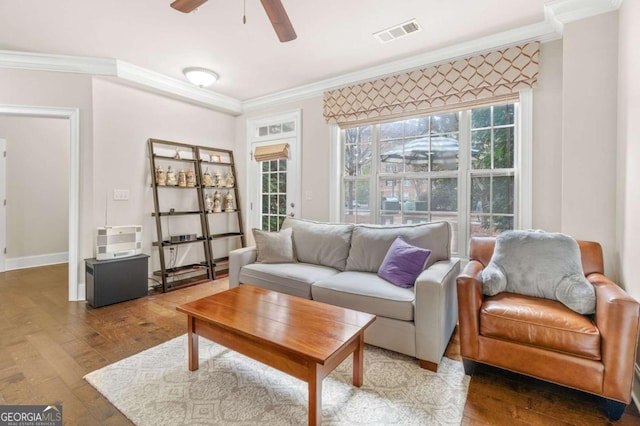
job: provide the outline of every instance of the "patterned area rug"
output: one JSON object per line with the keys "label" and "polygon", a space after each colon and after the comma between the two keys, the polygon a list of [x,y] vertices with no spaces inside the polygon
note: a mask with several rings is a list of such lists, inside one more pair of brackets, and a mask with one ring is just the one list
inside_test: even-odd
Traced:
{"label": "patterned area rug", "polygon": [[[291,425],[307,424],[308,389],[306,383],[200,337],[200,369],[194,372],[188,371],[186,334],[160,345],[88,374],[84,378],[101,393],[135,424],[142,425]],[[361,388],[352,387],[352,356],[348,357],[323,383],[322,406],[322,420],[324,425],[457,425],[461,423],[470,377],[464,374],[462,363],[443,357],[437,374],[420,368],[414,358],[368,345],[365,349],[364,383]]]}

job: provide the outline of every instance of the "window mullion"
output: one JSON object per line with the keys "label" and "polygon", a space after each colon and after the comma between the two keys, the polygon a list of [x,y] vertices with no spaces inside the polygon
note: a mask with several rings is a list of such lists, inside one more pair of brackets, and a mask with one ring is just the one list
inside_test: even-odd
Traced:
{"label": "window mullion", "polygon": [[376,124],[372,126],[372,165],[371,174],[369,178],[370,196],[370,213],[371,223],[380,223],[380,208],[381,204],[380,197],[380,181],[381,177],[380,162],[380,124]]}
{"label": "window mullion", "polygon": [[470,182],[471,176],[470,172],[471,162],[470,148],[471,144],[471,129],[470,110],[465,110],[460,113],[459,128],[459,148],[458,153],[459,157],[458,178],[458,252],[461,257],[468,257],[468,244],[470,233],[470,225],[469,221],[470,215]]}

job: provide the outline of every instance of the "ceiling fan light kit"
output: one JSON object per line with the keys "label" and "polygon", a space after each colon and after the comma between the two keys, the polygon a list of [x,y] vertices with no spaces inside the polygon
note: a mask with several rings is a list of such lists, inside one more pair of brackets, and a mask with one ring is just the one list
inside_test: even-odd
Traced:
{"label": "ceiling fan light kit", "polygon": [[219,77],[216,73],[208,69],[200,67],[188,67],[183,70],[183,73],[188,80],[195,85],[201,88],[208,87],[215,83]]}

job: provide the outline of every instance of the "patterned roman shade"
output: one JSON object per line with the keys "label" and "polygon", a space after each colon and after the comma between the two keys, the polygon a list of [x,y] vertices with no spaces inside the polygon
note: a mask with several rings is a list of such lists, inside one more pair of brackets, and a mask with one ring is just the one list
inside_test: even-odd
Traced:
{"label": "patterned roman shade", "polygon": [[265,146],[260,146],[255,148],[253,156],[255,161],[259,162],[283,159],[287,159],[289,155],[288,147],[289,148],[288,143],[283,143],[281,144],[277,144]]}
{"label": "patterned roman shade", "polygon": [[533,42],[519,46],[515,46],[414,71],[329,91],[324,93],[324,116],[328,123],[336,123],[343,125],[361,124],[410,115],[455,109],[460,109],[493,101],[517,99],[519,90],[536,87],[539,64],[539,42]]}

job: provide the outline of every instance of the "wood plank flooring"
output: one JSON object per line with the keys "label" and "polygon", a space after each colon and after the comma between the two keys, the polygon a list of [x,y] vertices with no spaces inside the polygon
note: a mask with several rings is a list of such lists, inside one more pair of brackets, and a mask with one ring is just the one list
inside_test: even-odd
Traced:
{"label": "wood plank flooring", "polygon": [[[90,385],[82,379],[85,374],[185,333],[186,317],[174,310],[177,305],[226,289],[229,283],[224,279],[164,294],[157,294],[131,301],[95,309],[82,302],[68,302],[67,264],[0,273],[0,404],[62,404],[65,425],[131,425],[129,421]],[[600,400],[590,395],[485,366],[478,366],[471,381],[462,425],[640,425],[640,415],[632,403],[619,422],[611,422],[604,416]],[[459,360],[459,341],[455,333],[446,351],[446,357]]]}

